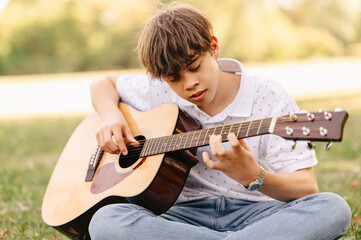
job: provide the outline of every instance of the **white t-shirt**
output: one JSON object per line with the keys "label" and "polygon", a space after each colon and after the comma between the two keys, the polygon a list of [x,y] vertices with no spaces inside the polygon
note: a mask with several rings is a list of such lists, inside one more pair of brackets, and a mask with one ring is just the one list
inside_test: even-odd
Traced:
{"label": "white t-shirt", "polygon": [[[201,111],[196,105],[181,98],[164,82],[151,79],[149,75],[141,74],[132,74],[120,76],[117,81],[117,90],[122,102],[126,103],[141,111],[146,111],[165,103],[174,102],[184,111],[200,122],[202,129],[265,118],[282,116],[299,111],[297,104],[276,82],[262,77],[249,75],[244,71],[240,62],[232,59],[218,59],[221,70],[233,72],[242,76],[239,92],[231,104],[221,112],[212,117]],[[196,156],[199,160],[198,164],[192,168],[183,190],[177,201],[188,201],[197,199],[216,198],[222,196],[232,198],[237,198],[254,201],[263,201],[272,199],[257,191],[253,192],[247,191],[243,186],[220,171],[208,168],[202,160],[201,153],[207,150],[212,160],[217,161],[212,155],[209,146],[198,148]],[[301,143],[297,144],[295,149],[291,149],[293,143],[275,135],[263,135],[244,139],[257,160],[265,169],[278,173],[289,173],[301,169],[314,166],[317,162],[314,151],[307,148]],[[229,149],[231,145],[225,141],[224,146]],[[225,69],[230,65],[233,69]]]}

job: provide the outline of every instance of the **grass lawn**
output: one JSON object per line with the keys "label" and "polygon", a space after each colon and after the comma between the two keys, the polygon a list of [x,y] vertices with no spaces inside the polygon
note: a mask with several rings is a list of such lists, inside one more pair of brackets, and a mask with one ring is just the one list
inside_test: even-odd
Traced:
{"label": "grass lawn", "polygon": [[[0,235],[0,239],[68,239],[44,223],[41,218],[41,206],[44,193],[53,169],[62,150],[71,133],[84,116],[73,116],[75,117],[44,118],[22,119],[24,120],[4,119],[0,120]],[[317,111],[319,107],[329,111],[337,107],[343,108],[349,112],[350,116],[345,128],[343,143],[337,143],[327,152],[323,150],[323,144],[317,143],[316,147],[319,163],[315,168],[315,172],[318,178],[320,191],[328,191],[337,193],[349,203],[353,213],[352,225],[343,239],[361,239],[361,198],[361,145],[361,126],[360,122],[361,116],[361,101],[358,95],[345,97],[341,96],[331,99],[320,98],[309,100],[298,100],[300,107],[312,111]],[[332,217],[332,209],[329,216]]]}

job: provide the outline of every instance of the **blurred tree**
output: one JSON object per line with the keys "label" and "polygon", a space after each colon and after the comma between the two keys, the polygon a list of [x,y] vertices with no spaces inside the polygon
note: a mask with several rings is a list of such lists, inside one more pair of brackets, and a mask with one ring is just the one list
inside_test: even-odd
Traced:
{"label": "blurred tree", "polygon": [[[54,1],[42,0],[10,0],[7,7],[0,11],[0,74],[17,74],[100,70],[139,67],[136,51],[137,37],[147,17],[151,15],[158,3],[168,3],[172,0],[101,0],[58,0]],[[210,17],[214,25],[215,34],[220,41],[222,57],[231,57],[246,61],[281,61],[307,58],[317,56],[361,55],[361,4],[359,0],[231,0],[224,1],[211,0],[184,0],[202,10]]]}

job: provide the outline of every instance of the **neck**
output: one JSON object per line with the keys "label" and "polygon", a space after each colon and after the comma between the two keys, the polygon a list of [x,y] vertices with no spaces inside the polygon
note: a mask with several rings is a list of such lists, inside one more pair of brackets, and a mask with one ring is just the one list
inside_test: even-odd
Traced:
{"label": "neck", "polygon": [[211,135],[222,135],[222,141],[227,141],[227,136],[229,133],[233,133],[239,138],[244,138],[266,134],[270,133],[271,130],[275,124],[276,118],[267,118],[265,119],[257,120],[228,125],[188,132],[162,137],[157,138],[147,139],[142,151],[140,157],[148,156],[162,153],[188,149],[192,148],[197,147],[208,145],[209,141]]}
{"label": "neck", "polygon": [[238,75],[221,71],[220,70],[220,75],[216,94],[214,98],[211,103],[206,106],[200,108],[203,112],[207,113],[211,117],[216,115],[224,110],[227,106],[231,104],[237,95],[238,92],[240,87],[241,79],[241,75]]}

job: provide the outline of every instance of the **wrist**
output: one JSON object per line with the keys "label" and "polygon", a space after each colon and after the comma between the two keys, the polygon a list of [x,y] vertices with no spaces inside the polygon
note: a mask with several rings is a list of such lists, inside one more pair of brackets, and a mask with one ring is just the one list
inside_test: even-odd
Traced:
{"label": "wrist", "polygon": [[248,184],[247,186],[243,186],[249,191],[255,191],[257,190],[262,186],[265,174],[265,170],[260,166],[262,165],[259,165],[259,173],[256,179]]}

